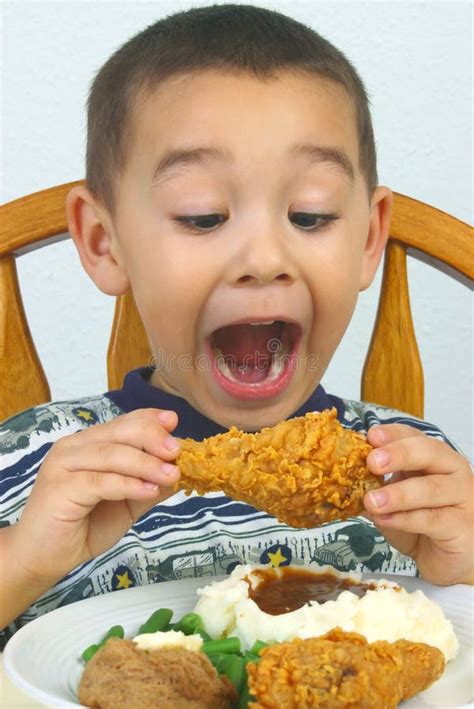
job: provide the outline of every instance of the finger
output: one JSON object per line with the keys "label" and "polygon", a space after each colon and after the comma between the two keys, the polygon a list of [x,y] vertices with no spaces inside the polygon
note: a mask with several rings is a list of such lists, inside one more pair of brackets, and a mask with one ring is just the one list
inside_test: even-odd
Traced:
{"label": "finger", "polygon": [[112,473],[106,473],[91,471],[82,471],[79,475],[72,477],[73,483],[68,489],[68,499],[75,507],[79,513],[77,518],[81,518],[87,515],[91,509],[104,500],[110,501],[125,500],[145,501],[156,500],[160,494],[159,486],[149,481],[144,481],[138,478]]}
{"label": "finger", "polygon": [[[97,535],[97,544],[104,545],[104,534],[110,534],[115,537],[117,529],[122,528],[126,530],[131,529],[136,522],[138,520],[151,509],[155,508],[160,503],[162,495],[160,495],[143,500],[138,501],[129,499],[121,500],[103,500],[90,510],[89,516],[91,525],[89,531],[89,535]],[[105,516],[107,521],[105,532],[103,528],[103,520]],[[98,527],[94,530],[95,522],[98,522]]]}
{"label": "finger", "polygon": [[421,471],[428,474],[447,474],[459,471],[464,465],[465,460],[445,443],[437,439],[422,435],[415,437],[403,438],[371,451],[367,459],[368,468],[375,474],[385,474],[397,472],[408,472]]}
{"label": "finger", "polygon": [[387,443],[404,438],[419,436],[424,436],[425,434],[412,426],[396,423],[398,424],[377,424],[371,427],[368,431],[367,437],[370,444],[375,447],[387,444]]}
{"label": "finger", "polygon": [[130,476],[164,486],[172,486],[179,478],[179,471],[178,467],[144,451],[137,448],[119,443],[111,443],[107,441],[89,441],[85,444],[64,449],[60,462],[71,472],[75,474],[81,470],[109,473],[115,473],[125,476]]}
{"label": "finger", "polygon": [[90,441],[107,441],[132,446],[169,461],[174,460],[179,452],[180,448],[180,443],[178,439],[170,435],[170,431],[174,430],[178,421],[176,412],[154,409],[140,409],[116,418],[112,421],[95,426],[67,437],[69,445],[81,445],[85,437]]}
{"label": "finger", "polygon": [[437,507],[398,512],[385,515],[371,515],[373,523],[384,533],[384,529],[391,530],[399,530],[405,533],[422,534],[438,541],[446,541],[454,539],[459,535],[459,509],[455,507]]}
{"label": "finger", "polygon": [[454,485],[450,476],[442,475],[432,475],[427,477],[423,476],[412,477],[369,492],[364,496],[364,503],[368,511],[375,514],[386,514],[394,512],[413,510],[423,508],[445,507],[459,505],[464,502],[468,493],[467,484],[460,480]]}

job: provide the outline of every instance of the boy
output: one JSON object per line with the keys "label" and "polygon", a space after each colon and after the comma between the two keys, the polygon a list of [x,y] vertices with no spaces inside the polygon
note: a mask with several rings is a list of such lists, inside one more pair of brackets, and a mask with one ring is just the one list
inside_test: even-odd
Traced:
{"label": "boy", "polygon": [[[238,563],[331,563],[342,569],[354,568],[420,574],[436,584],[472,583],[473,480],[468,463],[433,426],[398,412],[329,395],[318,384],[349,322],[359,291],[370,286],[387,240],[391,203],[391,190],[377,185],[375,150],[366,94],[361,80],[343,55],[315,32],[278,13],[249,6],[224,5],[190,10],[158,22],[124,44],[101,69],[92,86],[88,110],[87,187],[73,188],[67,200],[69,227],[84,267],[101,291],[117,296],[132,288],[157,365],[129,373],[122,389],[92,398],[40,406],[5,422],[0,430],[2,481],[2,591],[0,621],[5,640],[23,623],[60,605],[101,592],[184,576],[228,573]],[[375,526],[360,518],[311,530],[293,530],[259,511],[218,494],[189,497],[171,491],[180,474],[174,463],[182,437],[204,438],[234,425],[251,432],[290,417],[335,406],[343,425],[367,432],[374,449],[367,463],[375,474],[395,473],[392,484],[365,497],[366,513]]]}

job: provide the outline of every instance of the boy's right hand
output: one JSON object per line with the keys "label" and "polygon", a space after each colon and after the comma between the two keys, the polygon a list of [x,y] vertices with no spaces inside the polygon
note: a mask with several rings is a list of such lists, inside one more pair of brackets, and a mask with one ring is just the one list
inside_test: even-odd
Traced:
{"label": "boy's right hand", "polygon": [[75,567],[107,550],[121,538],[138,518],[158,502],[173,494],[173,487],[179,478],[179,469],[171,463],[179,453],[179,441],[168,434],[176,427],[178,419],[175,412],[152,409],[141,409],[120,416],[113,420],[64,437],[54,444],[44,460],[19,522],[11,528],[14,559],[32,580],[52,585]]}

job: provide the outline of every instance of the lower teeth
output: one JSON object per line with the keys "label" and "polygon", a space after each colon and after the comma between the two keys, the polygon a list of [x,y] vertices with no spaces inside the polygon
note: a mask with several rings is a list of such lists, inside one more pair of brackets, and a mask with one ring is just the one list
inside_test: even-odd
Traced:
{"label": "lower teeth", "polygon": [[[284,369],[287,357],[290,352],[279,352],[272,355],[271,364],[267,376],[263,381],[267,383],[275,380],[280,376]],[[226,362],[225,357],[220,349],[215,348],[216,364],[220,372],[227,378],[232,381],[243,385],[244,383],[236,379],[233,375],[231,370]],[[244,372],[250,367],[247,365],[243,365],[238,369],[242,372]],[[256,384],[251,385],[256,387]]]}
{"label": "lower teeth", "polygon": [[272,381],[276,379],[283,372],[285,364],[285,356],[281,353],[275,353],[272,358],[271,364],[267,378],[267,381]]}
{"label": "lower teeth", "polygon": [[222,374],[227,378],[233,381],[238,381],[233,377],[232,373],[225,360],[225,358],[220,350],[216,348],[215,350],[216,356],[216,363],[217,367]]}

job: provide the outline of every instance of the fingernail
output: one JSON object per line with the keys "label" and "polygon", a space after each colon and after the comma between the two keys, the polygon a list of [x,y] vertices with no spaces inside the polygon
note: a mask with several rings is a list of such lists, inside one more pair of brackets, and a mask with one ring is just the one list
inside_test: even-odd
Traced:
{"label": "fingernail", "polygon": [[177,466],[165,462],[161,464],[160,469],[165,475],[172,475],[176,474],[179,470]]}
{"label": "fingernail", "polygon": [[383,467],[389,463],[390,459],[389,453],[385,450],[379,449],[380,450],[375,450],[373,451],[373,455],[377,464],[379,467]]}
{"label": "fingernail", "polygon": [[157,490],[158,489],[158,485],[152,482],[148,481],[143,481],[143,486],[147,489],[153,490]]}
{"label": "fingernail", "polygon": [[180,446],[179,445],[178,441],[173,436],[169,435],[165,437],[163,441],[164,445],[168,450],[173,452],[178,450]]}
{"label": "fingernail", "polygon": [[387,496],[386,492],[382,490],[374,491],[369,492],[369,497],[372,504],[376,507],[381,507],[387,503]]}
{"label": "fingernail", "polygon": [[169,422],[173,414],[173,412],[169,411],[160,411],[158,414],[158,418],[161,422],[165,424]]}

